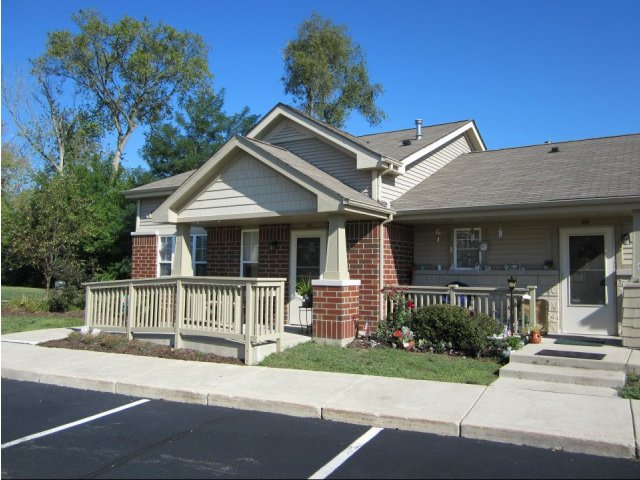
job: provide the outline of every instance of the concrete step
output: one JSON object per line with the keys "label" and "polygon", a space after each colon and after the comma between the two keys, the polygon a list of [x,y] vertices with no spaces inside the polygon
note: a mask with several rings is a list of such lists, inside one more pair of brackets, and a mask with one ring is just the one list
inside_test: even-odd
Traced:
{"label": "concrete step", "polygon": [[529,380],[523,380],[514,378],[502,377],[492,383],[490,387],[495,387],[524,390],[543,392],[561,393],[610,398],[618,398],[618,394],[617,389],[605,387],[598,387],[574,384]]}
{"label": "concrete step", "polygon": [[500,369],[499,374],[500,378],[513,378],[517,379],[549,382],[591,386],[597,387],[616,388],[624,386],[625,382],[625,373],[606,370],[598,370],[549,365],[545,365],[521,363],[513,363],[511,362]]}
{"label": "concrete step", "polygon": [[[556,344],[552,338],[544,338],[542,343],[537,345],[529,344],[520,350],[511,352],[510,363],[530,364],[574,368],[625,372],[627,362],[631,353],[631,349],[616,347],[605,345],[601,347],[578,346],[574,345]],[[539,355],[542,350],[548,350],[579,353],[586,353],[603,354],[606,356],[600,360]]]}

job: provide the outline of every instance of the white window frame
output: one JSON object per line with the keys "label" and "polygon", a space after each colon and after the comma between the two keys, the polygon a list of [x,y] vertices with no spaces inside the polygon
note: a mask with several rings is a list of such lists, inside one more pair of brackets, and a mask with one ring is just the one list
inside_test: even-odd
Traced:
{"label": "white window frame", "polygon": [[[240,260],[240,277],[244,277],[244,264],[252,264],[259,265],[259,229],[242,229],[241,232]],[[254,261],[244,261],[244,244],[245,240],[244,239],[245,233],[258,233],[258,258]]]}
{"label": "white window frame", "polygon": [[482,266],[482,252],[479,245],[482,240],[482,231],[481,227],[465,227],[463,228],[454,228],[453,240],[454,260],[453,266],[457,270],[474,270],[476,266],[466,267],[460,267],[458,264],[458,247],[457,236],[458,232],[465,231],[470,232],[468,231],[477,230],[478,232],[478,249],[478,264]]}
{"label": "white window frame", "polygon": [[[207,243],[207,233],[203,234],[191,234],[190,239],[191,246],[192,264],[192,271],[195,277],[196,273],[196,265],[205,265],[206,267],[207,261],[207,253],[206,249]],[[196,256],[197,250],[197,237],[204,237],[205,247],[205,252],[203,260],[197,260]]]}
{"label": "white window frame", "polygon": [[[170,274],[167,276],[171,276],[173,268],[173,263],[175,252],[175,248],[176,242],[175,235],[158,235],[157,240],[157,277],[161,277],[161,265],[169,263],[170,265]],[[162,260],[161,255],[162,238],[171,238],[171,261]]]}

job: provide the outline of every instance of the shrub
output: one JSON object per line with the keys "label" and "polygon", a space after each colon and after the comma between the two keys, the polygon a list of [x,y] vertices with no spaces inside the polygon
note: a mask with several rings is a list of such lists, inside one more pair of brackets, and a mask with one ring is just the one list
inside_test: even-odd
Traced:
{"label": "shrub", "polygon": [[501,326],[495,319],[483,314],[472,315],[470,311],[462,307],[447,305],[433,305],[418,309],[412,317],[412,329],[417,338],[436,346],[451,344],[453,349],[474,355],[478,355],[489,345],[488,337],[501,332]]}
{"label": "shrub", "polygon": [[17,297],[12,299],[7,302],[7,308],[11,310],[18,310],[33,313],[39,313],[48,311],[48,308],[46,299],[40,299],[27,297],[26,295],[22,295],[21,297]]}
{"label": "shrub", "polygon": [[82,289],[72,286],[65,286],[65,287],[51,291],[49,296],[46,301],[48,311],[53,312],[62,312],[83,310],[84,306],[84,292]]}

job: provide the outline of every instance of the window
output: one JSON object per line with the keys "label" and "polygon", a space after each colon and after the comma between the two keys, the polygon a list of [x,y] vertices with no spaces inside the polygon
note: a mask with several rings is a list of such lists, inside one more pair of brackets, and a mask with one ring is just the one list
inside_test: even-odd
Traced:
{"label": "window", "polygon": [[160,236],[158,248],[159,248],[158,263],[158,276],[169,276],[171,275],[175,241],[174,240],[174,236]]}
{"label": "window", "polygon": [[481,239],[481,228],[459,228],[454,230],[454,262],[455,268],[462,269],[473,269],[477,266],[481,265],[481,254],[479,246]]}
{"label": "window", "polygon": [[192,268],[195,276],[206,276],[207,245],[207,234],[198,234],[196,235],[191,235]]}
{"label": "window", "polygon": [[241,261],[241,277],[258,277],[258,263],[259,241],[259,230],[242,230]]}

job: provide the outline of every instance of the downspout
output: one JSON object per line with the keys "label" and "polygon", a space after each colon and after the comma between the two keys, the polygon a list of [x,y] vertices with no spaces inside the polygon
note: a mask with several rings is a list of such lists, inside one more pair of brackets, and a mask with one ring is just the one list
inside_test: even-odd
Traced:
{"label": "downspout", "polygon": [[388,223],[394,220],[392,213],[388,219],[384,220],[380,223],[379,230],[379,288],[378,292],[379,298],[379,314],[378,321],[383,320],[384,302],[384,296],[382,292],[384,285],[384,268],[385,264],[384,259],[384,226]]}

